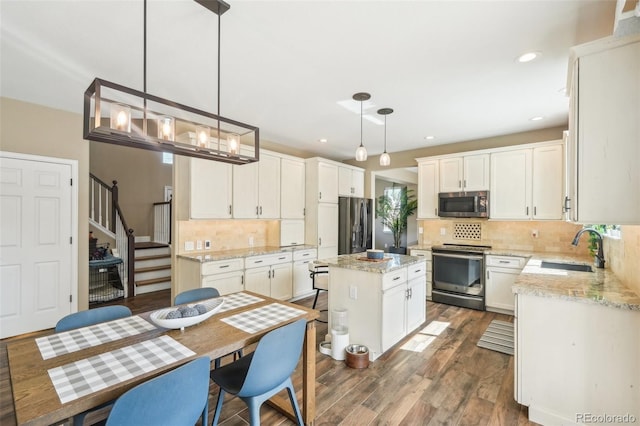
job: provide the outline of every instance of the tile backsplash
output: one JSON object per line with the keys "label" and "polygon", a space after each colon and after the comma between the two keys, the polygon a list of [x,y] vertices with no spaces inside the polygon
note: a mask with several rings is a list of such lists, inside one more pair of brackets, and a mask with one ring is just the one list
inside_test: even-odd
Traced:
{"label": "tile backsplash", "polygon": [[280,245],[280,226],[278,220],[193,220],[191,221],[178,221],[176,230],[177,254],[187,253],[185,249],[185,243],[189,241],[193,242],[202,241],[203,249],[188,252],[193,253],[199,251],[204,251],[204,240],[211,240],[211,248],[206,251],[216,251],[246,248],[252,246],[259,247]]}
{"label": "tile backsplash", "polygon": [[619,279],[640,295],[640,226],[621,226],[621,239],[605,238],[604,247],[605,260],[609,263],[604,266],[611,269]]}

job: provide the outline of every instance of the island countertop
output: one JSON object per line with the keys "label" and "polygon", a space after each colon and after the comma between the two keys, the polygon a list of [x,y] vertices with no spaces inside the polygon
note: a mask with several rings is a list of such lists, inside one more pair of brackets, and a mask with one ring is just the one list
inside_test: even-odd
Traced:
{"label": "island countertop", "polygon": [[299,245],[295,246],[267,246],[225,250],[219,251],[203,251],[191,253],[185,253],[177,255],[177,257],[201,263],[239,258],[243,258],[253,256],[290,252],[301,250],[315,249],[317,246],[309,245]]}
{"label": "island countertop", "polygon": [[366,253],[357,253],[348,255],[339,255],[338,257],[321,259],[319,261],[326,264],[330,267],[334,267],[346,269],[357,270],[367,272],[384,274],[404,267],[424,261],[424,257],[411,256],[388,253],[384,254],[384,261],[366,260]]}

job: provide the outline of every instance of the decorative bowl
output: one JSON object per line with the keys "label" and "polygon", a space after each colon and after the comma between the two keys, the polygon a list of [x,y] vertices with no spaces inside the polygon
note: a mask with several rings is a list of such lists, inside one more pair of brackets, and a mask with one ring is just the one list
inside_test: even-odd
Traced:
{"label": "decorative bowl", "polygon": [[176,311],[179,307],[177,306],[158,310],[151,313],[150,318],[152,322],[161,327],[171,329],[180,329],[197,324],[209,318],[221,308],[224,302],[224,298],[220,297],[195,302],[190,304],[182,305],[181,306],[193,307],[198,304],[206,306],[207,311],[199,315],[181,318],[167,319],[166,316],[171,312]]}
{"label": "decorative bowl", "polygon": [[384,251],[383,250],[375,249],[370,249],[368,250],[367,251],[367,258],[370,259],[383,259],[384,253]]}

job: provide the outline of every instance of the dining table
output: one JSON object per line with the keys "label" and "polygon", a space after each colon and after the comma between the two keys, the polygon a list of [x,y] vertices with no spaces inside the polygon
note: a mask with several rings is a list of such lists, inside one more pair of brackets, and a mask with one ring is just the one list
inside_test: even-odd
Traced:
{"label": "dining table", "polygon": [[[304,424],[313,425],[315,417],[315,362],[316,340],[315,320],[320,315],[317,310],[247,291],[220,296],[225,300],[217,312],[200,323],[180,329],[170,329],[157,326],[151,319],[152,311],[117,320],[56,334],[19,339],[7,345],[9,369],[17,423],[21,425],[49,425],[63,421],[75,415],[113,400],[135,386],[200,356],[209,356],[212,362],[217,358],[227,355],[256,343],[269,331],[300,319],[307,321],[302,353],[302,375],[301,408]],[[289,399],[277,394],[267,403],[292,419],[295,418]],[[178,393],[180,389],[167,389]]]}

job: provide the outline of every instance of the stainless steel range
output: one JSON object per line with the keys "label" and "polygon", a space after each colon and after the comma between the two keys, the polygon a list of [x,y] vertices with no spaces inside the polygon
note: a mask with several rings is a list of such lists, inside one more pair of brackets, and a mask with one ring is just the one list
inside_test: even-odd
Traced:
{"label": "stainless steel range", "polygon": [[433,265],[433,280],[432,301],[480,310],[485,310],[484,254],[491,246],[467,245],[446,244],[432,247]]}

